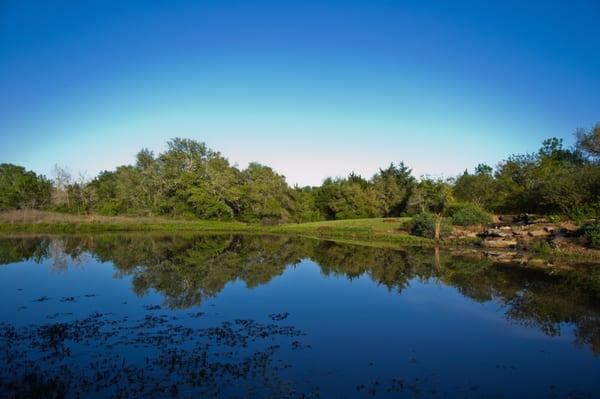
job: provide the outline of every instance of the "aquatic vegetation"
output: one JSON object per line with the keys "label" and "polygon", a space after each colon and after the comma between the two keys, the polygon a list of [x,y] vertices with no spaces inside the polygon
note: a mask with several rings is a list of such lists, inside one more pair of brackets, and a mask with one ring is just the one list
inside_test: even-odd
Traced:
{"label": "aquatic vegetation", "polygon": [[[293,397],[293,393],[277,383],[279,370],[285,366],[274,363],[276,355],[282,344],[297,350],[310,347],[297,340],[305,334],[292,326],[265,324],[252,320],[227,321],[215,327],[195,328],[173,323],[168,317],[148,315],[138,320],[130,320],[126,317],[119,318],[109,313],[94,313],[85,318],[72,321],[17,328],[4,323],[0,324],[0,391],[5,395],[17,397],[75,397],[93,393],[118,397],[198,395],[216,397],[226,393],[243,397],[246,391],[255,393],[256,397],[269,396]],[[232,389],[221,382],[229,379],[247,382]],[[136,354],[139,350],[143,358]]]}

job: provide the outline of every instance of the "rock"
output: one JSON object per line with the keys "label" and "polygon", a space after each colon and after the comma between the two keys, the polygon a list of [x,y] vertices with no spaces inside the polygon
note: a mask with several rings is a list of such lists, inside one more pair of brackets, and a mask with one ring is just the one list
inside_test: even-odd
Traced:
{"label": "rock", "polygon": [[495,238],[486,238],[488,239],[484,239],[481,243],[481,247],[482,246],[486,248],[513,248],[517,246],[517,240],[513,239],[499,238],[501,239]]}
{"label": "rock", "polygon": [[511,235],[507,233],[507,232],[500,229],[496,229],[492,228],[494,229],[488,229],[478,235],[481,237],[487,238],[490,237],[494,237],[498,238],[507,237]]}
{"label": "rock", "polygon": [[550,240],[549,244],[554,248],[563,248],[569,246],[573,240],[573,239],[568,238],[563,236],[555,236]]}
{"label": "rock", "polygon": [[543,237],[551,235],[551,233],[544,228],[541,229],[529,230],[528,233],[529,236],[534,237]]}
{"label": "rock", "polygon": [[516,223],[520,221],[520,217],[517,215],[497,215],[495,218],[499,223],[510,224]]}
{"label": "rock", "polygon": [[528,231],[521,228],[514,228],[513,231],[513,235],[520,237],[524,237],[528,235]]}
{"label": "rock", "polygon": [[528,222],[531,224],[536,224],[547,223],[551,222],[546,218],[540,217],[529,217]]}
{"label": "rock", "polygon": [[518,256],[513,259],[514,263],[518,263],[522,265],[527,264],[527,262],[530,260],[525,256]]}
{"label": "rock", "polygon": [[526,263],[530,266],[537,267],[544,267],[548,265],[546,261],[544,259],[538,258],[531,258],[533,259],[529,259],[528,263]]}
{"label": "rock", "polygon": [[453,228],[452,237],[455,238],[477,238],[479,233],[478,233],[476,229],[454,226]]}

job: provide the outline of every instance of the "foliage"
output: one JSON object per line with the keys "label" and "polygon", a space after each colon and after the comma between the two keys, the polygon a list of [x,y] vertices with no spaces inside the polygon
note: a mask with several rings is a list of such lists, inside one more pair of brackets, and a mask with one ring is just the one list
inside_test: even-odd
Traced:
{"label": "foliage", "polygon": [[451,217],[452,221],[452,224],[462,226],[467,226],[483,224],[484,225],[492,222],[491,215],[483,209],[476,205],[471,203],[453,203],[448,206],[446,210],[447,215]]}
{"label": "foliage", "polygon": [[387,169],[381,169],[372,179],[373,189],[375,193],[379,216],[390,217],[396,217],[404,214],[407,210],[409,200],[412,195],[415,188],[415,179],[411,174],[411,170],[401,162],[397,166],[392,163]]}
{"label": "foliage", "polygon": [[470,174],[466,171],[460,176],[456,180],[453,190],[454,195],[459,201],[470,202],[480,207],[492,209],[498,206],[498,198],[496,192],[496,183],[493,176],[493,170],[489,165],[481,164],[476,167],[474,174]]}
{"label": "foliage", "polygon": [[579,138],[578,145],[572,149],[565,148],[561,139],[553,138],[545,140],[537,153],[511,155],[497,166],[495,173],[486,165],[480,165],[473,174],[466,172],[456,179],[453,189],[454,195],[459,201],[472,202],[489,211],[507,213],[527,213],[564,215],[573,219],[584,220],[594,216],[594,209],[591,205],[597,202],[600,197],[600,166],[592,160],[590,149],[593,142],[593,132],[588,132],[585,141],[580,130],[577,134]]}
{"label": "foliage", "polygon": [[579,149],[585,154],[590,157],[600,160],[600,123],[597,123],[592,129],[588,130],[583,129],[579,129],[576,131],[577,147]]}
{"label": "foliage", "polygon": [[[413,216],[410,224],[410,228],[411,234],[423,237],[430,238],[434,238],[436,234],[436,225],[438,221],[439,216],[429,212],[424,212]],[[442,222],[440,232],[441,236],[451,233],[452,228],[447,219]]]}
{"label": "foliage", "polygon": [[410,209],[415,213],[431,212],[437,215],[444,213],[445,209],[453,200],[452,187],[449,181],[438,179],[431,179],[427,178],[421,180],[416,186],[409,204]]}
{"label": "foliage", "polygon": [[17,209],[21,209],[25,208],[36,209],[43,208],[49,204],[51,196],[51,182],[47,180],[44,176],[39,176],[31,171],[27,171],[25,168],[11,164],[0,164],[0,210]]}
{"label": "foliage", "polygon": [[549,256],[552,252],[552,248],[550,244],[546,241],[539,241],[541,242],[534,243],[531,247],[531,251],[536,254],[542,256]]}
{"label": "foliage", "polygon": [[366,180],[359,176],[351,174],[348,179],[326,179],[316,194],[316,204],[326,219],[349,219],[366,218],[379,216],[377,208],[377,200],[374,190]]}
{"label": "foliage", "polygon": [[587,245],[591,248],[600,249],[600,222],[596,221],[595,223],[590,223],[585,225],[580,229],[587,242]]}
{"label": "foliage", "polygon": [[423,212],[412,217],[410,228],[411,234],[419,236],[432,238],[434,235],[436,219],[435,214]]}
{"label": "foliage", "polygon": [[[581,223],[600,215],[600,123],[589,130],[576,131],[577,145],[573,148],[565,148],[561,138],[546,139],[536,153],[510,155],[494,168],[480,163],[472,172],[466,171],[454,179],[414,178],[410,169],[403,163],[391,164],[368,179],[353,173],[346,177],[328,178],[318,187],[290,187],[284,177],[268,166],[252,162],[245,170],[232,165],[218,152],[195,140],[176,138],[168,142],[166,150],[157,154],[144,148],[138,153],[134,164],[120,166],[111,171],[103,171],[91,180],[81,176],[74,180],[64,168],[56,167],[52,182],[19,166],[0,164],[0,209],[41,208],[76,214],[126,215],[151,217],[158,216],[215,220],[236,220],[254,223],[273,224],[366,218],[395,217],[429,212],[437,215],[437,234],[445,216],[451,216],[457,224],[487,223],[488,216],[485,211],[499,213],[533,213],[573,219]],[[464,203],[463,209],[455,209],[454,202]]]}

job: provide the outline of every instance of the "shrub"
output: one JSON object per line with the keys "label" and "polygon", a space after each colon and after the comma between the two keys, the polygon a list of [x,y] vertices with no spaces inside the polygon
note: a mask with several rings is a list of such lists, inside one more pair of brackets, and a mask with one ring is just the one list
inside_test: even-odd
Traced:
{"label": "shrub", "polygon": [[541,241],[532,245],[531,250],[533,252],[539,255],[545,256],[550,255],[552,251],[552,247],[549,243],[545,241]]}
{"label": "shrub", "polygon": [[548,220],[552,223],[558,223],[563,222],[568,220],[568,217],[564,215],[557,214],[547,215]]}
{"label": "shrub", "polygon": [[[413,216],[411,222],[410,226],[410,230],[411,234],[418,236],[430,238],[434,238],[435,232],[435,226],[437,217],[433,214],[428,212],[424,212]],[[441,231],[441,236],[446,235],[451,232],[452,228],[448,220],[444,219],[442,222]]]}
{"label": "shrub", "polygon": [[586,204],[582,205],[574,206],[572,210],[567,214],[575,223],[579,224],[583,224],[584,222],[593,218],[597,215],[596,204]]}
{"label": "shrub", "polygon": [[600,222],[595,222],[597,223],[592,223],[584,225],[581,229],[582,235],[586,238],[588,247],[596,249],[600,249]]}
{"label": "shrub", "polygon": [[113,216],[118,215],[121,211],[122,207],[121,203],[116,200],[112,199],[110,199],[101,204],[101,205],[98,211],[99,214],[109,216]]}
{"label": "shrub", "polygon": [[471,203],[456,203],[448,206],[447,213],[452,219],[452,224],[462,226],[468,226],[482,224],[489,224],[492,220],[490,214],[481,208]]}

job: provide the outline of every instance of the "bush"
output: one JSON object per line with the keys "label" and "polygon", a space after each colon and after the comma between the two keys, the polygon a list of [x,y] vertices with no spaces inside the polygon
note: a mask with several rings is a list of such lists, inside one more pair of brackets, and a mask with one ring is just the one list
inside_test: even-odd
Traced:
{"label": "bush", "polygon": [[596,249],[600,249],[600,221],[595,223],[591,223],[585,225],[581,228],[582,234],[587,240],[587,245],[591,248]]}
{"label": "bush", "polygon": [[491,223],[492,219],[490,214],[481,208],[471,203],[457,203],[455,204],[451,204],[447,209],[447,213],[452,219],[452,224],[462,226],[467,226]]}
{"label": "bush", "polygon": [[550,255],[552,251],[552,247],[549,243],[545,241],[540,241],[542,242],[534,243],[531,247],[531,251],[537,254],[538,255],[545,256]]}
{"label": "bush", "polygon": [[[410,230],[411,234],[418,236],[430,238],[434,238],[435,234],[435,227],[437,216],[431,213],[427,212],[423,212],[413,216],[411,222],[410,226]],[[444,219],[442,222],[441,231],[441,236],[446,235],[451,232],[452,228],[448,220]]]}
{"label": "bush", "polygon": [[578,224],[582,224],[586,221],[594,218],[597,214],[596,204],[586,204],[582,205],[574,206],[572,210],[567,214],[574,222]]}
{"label": "bush", "polygon": [[122,204],[116,200],[112,199],[110,199],[103,202],[98,210],[98,214],[109,216],[113,216],[117,215],[121,212],[122,208]]}

